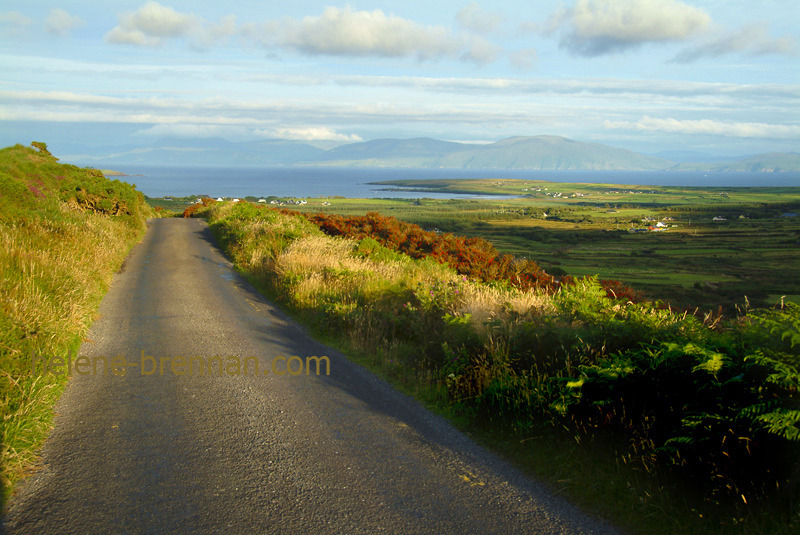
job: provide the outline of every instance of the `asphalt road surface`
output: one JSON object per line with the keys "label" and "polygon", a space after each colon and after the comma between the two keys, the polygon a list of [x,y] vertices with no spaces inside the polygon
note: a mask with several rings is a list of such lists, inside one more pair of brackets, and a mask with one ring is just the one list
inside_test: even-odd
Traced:
{"label": "asphalt road surface", "polygon": [[[134,248],[101,305],[99,316],[78,356],[70,358],[72,377],[56,408],[55,427],[44,448],[41,470],[21,484],[10,502],[3,528],[7,533],[416,533],[612,533],[615,529],[565,503],[390,386],[312,338],[239,278],[215,245],[204,220],[157,219],[150,222],[145,240]],[[322,358],[319,377],[313,360],[309,360],[310,375],[305,374],[307,356],[329,357],[330,376]]]}

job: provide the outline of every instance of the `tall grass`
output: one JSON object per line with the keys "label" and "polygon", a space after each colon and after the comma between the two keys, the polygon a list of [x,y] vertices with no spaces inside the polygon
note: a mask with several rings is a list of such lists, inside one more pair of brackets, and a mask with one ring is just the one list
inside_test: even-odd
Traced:
{"label": "tall grass", "polygon": [[96,172],[58,163],[42,143],[37,146],[38,151],[17,145],[0,151],[0,327],[0,501],[11,492],[15,482],[29,472],[35,462],[37,452],[50,429],[53,406],[67,380],[51,374],[39,376],[31,373],[31,360],[34,356],[50,358],[77,351],[87,332],[103,294],[131,247],[143,234],[145,217],[152,214],[141,195],[127,184],[107,180]]}
{"label": "tall grass", "polygon": [[[684,529],[710,528],[725,533],[725,525],[769,526],[765,532],[789,532],[800,525],[798,462],[800,431],[798,407],[798,307],[774,311],[750,311],[736,318],[679,314],[652,303],[610,299],[599,281],[589,278],[562,285],[556,293],[544,288],[523,291],[504,281],[475,281],[428,257],[415,259],[384,247],[368,236],[357,239],[327,236],[305,219],[243,203],[224,203],[201,209],[235,263],[302,319],[391,380],[475,426],[520,439],[545,432],[586,444],[601,444],[607,459],[624,478],[639,478],[636,473],[648,474],[650,489],[669,489],[675,499],[665,501],[658,491],[629,493],[641,515],[624,520],[644,531],[659,532],[671,514],[686,517],[672,523]],[[645,527],[642,518],[661,518],[656,527]],[[611,482],[605,488],[625,486],[624,482]],[[690,491],[692,500],[679,497]]]}

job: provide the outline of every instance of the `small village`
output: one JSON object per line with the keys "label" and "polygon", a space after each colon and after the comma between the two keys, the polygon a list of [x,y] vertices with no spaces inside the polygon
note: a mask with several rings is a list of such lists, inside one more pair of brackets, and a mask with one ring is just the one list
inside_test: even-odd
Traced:
{"label": "small village", "polygon": [[648,226],[628,229],[628,231],[633,233],[646,232],[662,232],[672,228],[677,228],[678,225],[669,223],[674,219],[671,217],[666,217],[660,220],[652,217],[644,217],[641,222],[649,224]]}

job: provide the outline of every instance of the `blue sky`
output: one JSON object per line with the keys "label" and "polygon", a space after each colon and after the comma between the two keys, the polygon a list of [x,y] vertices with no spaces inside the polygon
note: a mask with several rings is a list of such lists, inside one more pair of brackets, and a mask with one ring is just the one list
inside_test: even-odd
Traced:
{"label": "blue sky", "polygon": [[222,137],[233,141],[275,138],[346,142],[386,137],[432,137],[454,141],[489,142],[513,135],[558,135],[651,153],[667,150],[690,150],[729,156],[800,150],[800,6],[796,0],[750,1],[609,0],[437,2],[414,0],[370,2],[213,2],[201,0],[125,1],[74,0],[5,2],[0,7],[0,144],[42,140],[57,150],[58,144],[112,145],[149,144],[163,137]]}

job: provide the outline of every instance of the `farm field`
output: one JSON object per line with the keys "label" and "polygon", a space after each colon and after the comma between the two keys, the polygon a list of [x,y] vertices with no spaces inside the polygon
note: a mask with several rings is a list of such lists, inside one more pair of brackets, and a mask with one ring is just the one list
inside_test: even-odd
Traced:
{"label": "farm field", "polygon": [[[783,299],[800,302],[800,216],[791,216],[800,213],[800,188],[698,188],[596,184],[571,184],[522,180],[439,180],[435,181],[398,181],[384,186],[421,190],[419,199],[306,198],[303,205],[297,199],[265,197],[266,202],[300,211],[345,215],[363,215],[372,210],[419,225],[426,229],[488,239],[499,251],[538,262],[550,275],[590,275],[619,280],[644,293],[648,298],[666,301],[677,307],[726,308],[775,305]],[[446,200],[425,198],[425,193],[521,195],[516,198],[462,198]],[[150,200],[151,204],[182,211],[188,199]]]}

